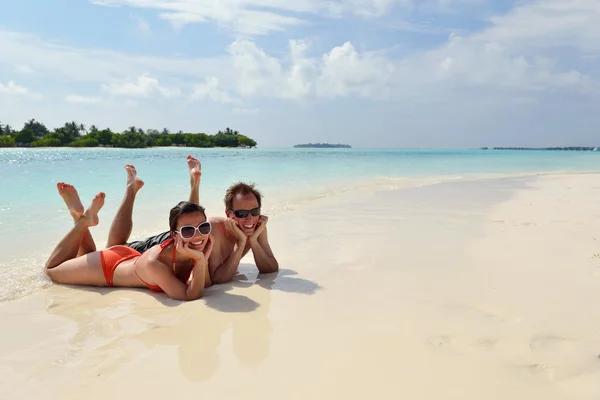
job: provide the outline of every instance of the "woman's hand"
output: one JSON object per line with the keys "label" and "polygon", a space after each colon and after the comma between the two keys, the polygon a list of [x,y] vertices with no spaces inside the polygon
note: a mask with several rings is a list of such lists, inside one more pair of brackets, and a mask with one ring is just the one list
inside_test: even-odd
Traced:
{"label": "woman's hand", "polygon": [[[189,242],[184,242],[179,234],[176,243],[176,247],[177,251],[186,256],[195,260],[202,262],[206,262],[207,257],[206,257],[204,251],[200,250],[193,249],[189,247]],[[212,244],[211,249],[212,251]]]}
{"label": "woman's hand", "polygon": [[214,242],[214,238],[209,234],[207,239],[205,240],[207,241],[203,250],[206,260],[208,260],[210,256],[213,249]]}

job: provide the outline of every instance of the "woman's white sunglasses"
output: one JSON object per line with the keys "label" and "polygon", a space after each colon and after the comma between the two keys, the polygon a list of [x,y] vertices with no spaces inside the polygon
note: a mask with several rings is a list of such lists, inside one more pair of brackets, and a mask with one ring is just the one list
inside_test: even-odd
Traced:
{"label": "woman's white sunglasses", "polygon": [[182,238],[187,239],[194,237],[197,230],[200,235],[204,236],[210,234],[212,227],[209,222],[203,222],[196,227],[191,225],[182,226],[179,230],[175,232],[180,234]]}

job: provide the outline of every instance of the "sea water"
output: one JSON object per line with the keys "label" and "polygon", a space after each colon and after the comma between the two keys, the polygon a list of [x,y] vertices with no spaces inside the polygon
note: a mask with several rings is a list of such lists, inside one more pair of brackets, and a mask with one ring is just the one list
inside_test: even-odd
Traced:
{"label": "sea water", "polygon": [[24,149],[18,148],[0,149],[0,294],[0,302],[28,294],[49,284],[43,273],[43,264],[52,249],[73,223],[56,187],[57,182],[68,182],[76,187],[86,207],[93,195],[101,191],[107,195],[105,205],[100,214],[100,224],[91,231],[99,249],[104,247],[111,220],[123,197],[126,179],[125,164],[134,164],[145,185],[138,195],[135,206],[133,240],[167,230],[169,208],[189,196],[189,176],[185,155],[192,154],[202,162],[202,171],[200,199],[208,215],[224,215],[223,195],[228,186],[239,181],[255,183],[264,196],[263,213],[272,216],[309,205],[315,200],[338,194],[351,198],[358,190],[383,190],[437,183],[450,180],[552,172],[595,172],[600,170],[600,154],[596,152],[459,150],[372,150],[350,149],[204,149],[171,147],[143,149]]}

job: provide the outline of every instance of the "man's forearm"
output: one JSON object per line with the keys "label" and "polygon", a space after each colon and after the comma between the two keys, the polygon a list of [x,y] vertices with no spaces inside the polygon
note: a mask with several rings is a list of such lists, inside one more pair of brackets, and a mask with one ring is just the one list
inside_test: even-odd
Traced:
{"label": "man's forearm", "polygon": [[237,242],[237,247],[235,251],[224,261],[222,265],[217,268],[212,279],[213,284],[216,284],[228,282],[232,279],[236,272],[241,259],[244,253],[246,242],[245,240]]}
{"label": "man's forearm", "polygon": [[256,266],[261,273],[267,273],[276,272],[279,268],[278,262],[275,258],[268,256],[256,239],[251,239],[250,244],[253,254]]}

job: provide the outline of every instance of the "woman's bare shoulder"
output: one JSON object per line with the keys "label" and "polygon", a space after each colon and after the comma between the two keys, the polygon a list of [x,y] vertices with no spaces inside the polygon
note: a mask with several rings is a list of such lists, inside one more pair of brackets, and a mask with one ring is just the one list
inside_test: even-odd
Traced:
{"label": "woman's bare shoulder", "polygon": [[145,268],[149,267],[154,268],[163,266],[167,267],[162,257],[161,258],[162,253],[160,245],[155,245],[149,249],[141,255],[137,262],[138,267]]}

